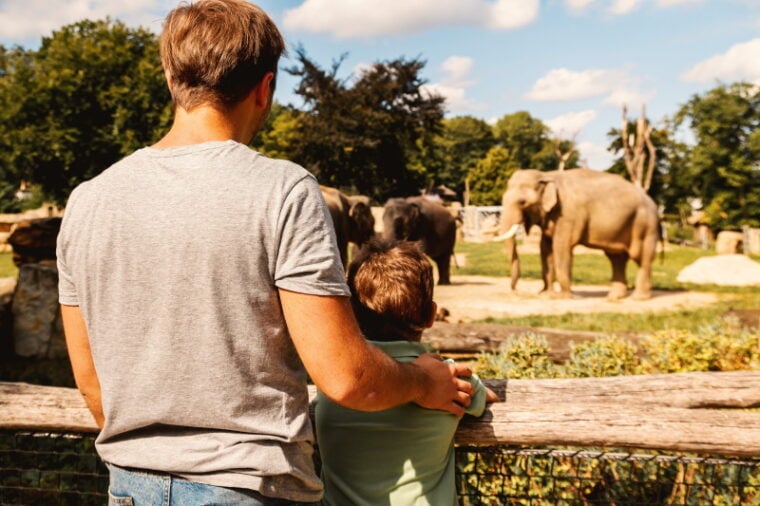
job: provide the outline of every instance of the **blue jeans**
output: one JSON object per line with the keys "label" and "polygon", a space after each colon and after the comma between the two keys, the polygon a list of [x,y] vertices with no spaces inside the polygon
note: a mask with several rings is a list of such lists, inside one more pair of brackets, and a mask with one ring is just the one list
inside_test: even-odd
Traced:
{"label": "blue jeans", "polygon": [[242,505],[251,506],[306,506],[308,503],[299,503],[283,499],[269,498],[251,490],[220,487],[185,480],[162,473],[129,470],[108,464],[110,479],[109,478],[108,506],[201,506]]}

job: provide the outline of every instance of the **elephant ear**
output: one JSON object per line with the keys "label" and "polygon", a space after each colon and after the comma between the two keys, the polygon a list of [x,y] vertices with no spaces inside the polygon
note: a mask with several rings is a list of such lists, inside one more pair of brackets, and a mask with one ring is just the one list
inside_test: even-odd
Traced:
{"label": "elephant ear", "polygon": [[351,204],[349,212],[350,220],[353,230],[352,236],[357,244],[362,244],[371,238],[374,232],[375,221],[371,211],[368,197],[358,196],[348,198]]}
{"label": "elephant ear", "polygon": [[557,205],[559,200],[558,195],[558,191],[556,185],[553,181],[547,180],[543,180],[542,183],[544,187],[543,190],[541,200],[541,206],[544,213],[549,213]]}

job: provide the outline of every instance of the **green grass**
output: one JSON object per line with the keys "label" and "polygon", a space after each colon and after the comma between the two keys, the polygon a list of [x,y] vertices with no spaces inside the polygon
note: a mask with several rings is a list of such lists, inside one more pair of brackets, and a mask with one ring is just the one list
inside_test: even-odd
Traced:
{"label": "green grass", "polygon": [[5,277],[17,277],[18,270],[13,262],[12,257],[12,253],[8,252],[9,253],[0,253],[0,278]]}
{"label": "green grass", "polygon": [[[626,314],[623,318],[619,313],[595,313],[591,314],[569,313],[558,315],[534,315],[518,318],[499,319],[489,318],[483,321],[488,322],[533,327],[547,327],[602,332],[610,334],[628,332],[651,332],[668,329],[696,330],[703,326],[716,324],[729,309],[760,309],[760,287],[732,287],[713,285],[697,285],[678,282],[676,278],[681,270],[701,257],[714,255],[713,251],[706,251],[695,248],[675,246],[668,250],[661,261],[659,254],[653,268],[653,286],[655,290],[694,290],[721,293],[718,303],[706,307],[673,311]],[[508,276],[508,266],[504,246],[500,243],[461,243],[456,244],[457,253],[466,255],[466,266],[452,269],[454,275]],[[611,269],[608,259],[602,254],[577,254],[573,260],[573,284],[607,285],[610,281]],[[540,258],[538,254],[520,254],[522,279],[541,279]],[[629,262],[627,273],[629,285],[633,286],[637,268],[633,262]]]}

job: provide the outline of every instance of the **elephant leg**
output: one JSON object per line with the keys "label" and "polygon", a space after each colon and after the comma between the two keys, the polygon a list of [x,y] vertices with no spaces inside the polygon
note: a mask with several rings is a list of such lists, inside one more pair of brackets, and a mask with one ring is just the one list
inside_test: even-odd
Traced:
{"label": "elephant leg", "polygon": [[565,234],[555,234],[553,241],[553,253],[556,279],[560,286],[560,292],[552,295],[561,298],[572,298],[571,288],[572,270],[572,262],[573,258],[572,253],[572,244],[569,237],[564,237]]}
{"label": "elephant leg", "polygon": [[651,298],[652,285],[651,280],[653,262],[656,255],[657,237],[646,237],[641,252],[641,259],[634,259],[638,265],[638,269],[635,286],[632,298],[636,300],[645,300]]}
{"label": "elephant leg", "polygon": [[450,269],[451,255],[454,253],[449,253],[447,254],[443,254],[433,259],[437,265],[438,273],[438,285],[450,285]]}
{"label": "elephant leg", "polygon": [[552,243],[552,239],[549,237],[542,236],[540,246],[540,254],[541,258],[542,274],[544,285],[540,293],[549,292],[553,292],[553,284],[556,278],[555,273],[554,257]]}
{"label": "elephant leg", "polygon": [[612,274],[611,287],[607,297],[610,300],[618,300],[625,297],[628,291],[626,275],[626,267],[628,260],[628,253],[617,253],[605,252],[606,255],[611,262],[612,270]]}

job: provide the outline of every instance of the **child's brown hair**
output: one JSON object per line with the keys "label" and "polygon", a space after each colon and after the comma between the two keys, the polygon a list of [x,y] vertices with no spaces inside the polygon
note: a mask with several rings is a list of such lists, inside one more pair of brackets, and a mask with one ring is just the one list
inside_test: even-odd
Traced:
{"label": "child's brown hair", "polygon": [[352,305],[361,330],[368,339],[380,341],[402,340],[419,341],[423,330],[429,326],[435,310],[433,299],[433,288],[434,284],[432,264],[414,242],[375,239],[367,243],[350,265],[348,271],[348,284],[352,293]]}

